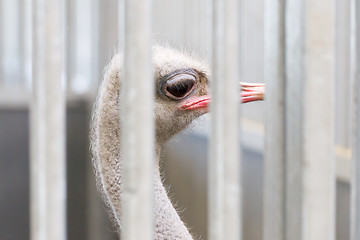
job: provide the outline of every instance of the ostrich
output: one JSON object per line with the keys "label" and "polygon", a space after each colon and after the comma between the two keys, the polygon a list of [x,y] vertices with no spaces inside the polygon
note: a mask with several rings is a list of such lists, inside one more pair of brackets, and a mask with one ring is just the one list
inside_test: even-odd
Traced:
{"label": "ostrich", "polygon": [[[167,47],[155,46],[153,50],[153,56],[154,74],[156,91],[155,95],[156,153],[156,163],[154,167],[154,178],[153,182],[154,188],[154,240],[193,239],[191,235],[172,204],[162,183],[159,167],[159,160],[163,144],[190,124],[194,119],[207,112],[210,99],[207,93],[209,70],[206,63],[188,54]],[[115,55],[105,70],[104,79],[99,90],[98,97],[94,106],[90,137],[91,141],[91,147],[97,180],[97,184],[104,200],[108,207],[116,227],[120,230],[121,214],[120,200],[122,191],[122,162],[119,155],[120,151],[120,123],[121,119],[119,105],[120,82],[118,78],[122,59],[119,55]],[[242,102],[262,100],[264,87],[260,84],[248,84],[242,83]]]}

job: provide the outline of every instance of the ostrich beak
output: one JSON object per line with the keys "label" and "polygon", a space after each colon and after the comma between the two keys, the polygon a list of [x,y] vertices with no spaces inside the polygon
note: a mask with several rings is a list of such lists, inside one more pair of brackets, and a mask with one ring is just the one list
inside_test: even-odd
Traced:
{"label": "ostrich beak", "polygon": [[[242,103],[246,103],[256,101],[260,101],[264,100],[265,90],[265,84],[257,84],[240,82],[241,92],[240,97],[241,95],[241,101]],[[180,104],[179,110],[193,110],[195,109],[208,111],[209,109],[209,105],[211,101],[211,96],[207,95],[203,95],[205,96],[194,96],[189,98]]]}

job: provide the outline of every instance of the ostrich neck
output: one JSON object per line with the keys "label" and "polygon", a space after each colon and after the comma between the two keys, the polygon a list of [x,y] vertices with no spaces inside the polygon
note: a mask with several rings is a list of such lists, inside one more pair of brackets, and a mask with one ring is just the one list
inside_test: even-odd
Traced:
{"label": "ostrich neck", "polygon": [[[118,66],[120,66],[120,60],[118,55],[110,63],[104,77],[104,80],[100,88],[98,98],[95,105],[91,127],[90,140],[91,138],[91,148],[93,156],[93,161],[97,178],[97,183],[105,202],[109,207],[115,222],[120,229],[121,223],[121,198],[123,187],[123,177],[122,160],[120,156],[120,137],[121,133],[120,124],[119,93]],[[178,215],[169,198],[161,179],[159,163],[162,142],[160,142],[161,136],[158,136],[156,147],[156,160],[153,173],[154,197],[153,201],[154,207],[154,240],[193,240],[188,230]]]}
{"label": "ostrich neck", "polygon": [[[153,201],[154,223],[154,240],[193,240],[193,239],[188,230],[180,218],[176,210],[172,204],[168,196],[162,181],[160,172],[159,163],[161,148],[156,146],[156,160],[154,164],[153,175],[154,198]],[[118,161],[103,162],[102,171],[105,201],[108,203],[112,210],[116,222],[121,226],[121,197],[123,188],[122,173],[123,169],[122,164],[123,166],[121,157]]]}
{"label": "ostrich neck", "polygon": [[188,230],[180,218],[174,207],[171,202],[168,196],[165,188],[162,181],[159,167],[159,163],[161,148],[156,146],[156,164],[154,164],[154,203],[154,229],[155,227],[154,239],[159,240],[172,240],[179,239],[190,240],[194,239],[190,235]]}

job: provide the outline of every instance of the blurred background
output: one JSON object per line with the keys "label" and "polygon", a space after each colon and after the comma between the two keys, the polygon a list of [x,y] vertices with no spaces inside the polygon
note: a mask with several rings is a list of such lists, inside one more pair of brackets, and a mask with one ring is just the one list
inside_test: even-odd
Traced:
{"label": "blurred background", "polygon": [[[118,44],[118,0],[68,0],[66,10],[66,40],[67,122],[67,147],[68,239],[110,240],[116,238],[115,230],[109,219],[95,186],[95,180],[89,153],[88,129],[91,111],[104,68],[114,54]],[[0,240],[29,239],[29,103],[31,92],[31,0],[0,0]],[[183,219],[191,228],[191,232],[198,238],[207,239],[207,163],[209,120],[205,115],[182,134],[168,144],[162,164],[165,174],[165,180],[170,189],[172,197],[182,212]],[[349,240],[349,194],[351,122],[350,113],[351,100],[349,74],[350,1],[337,0],[336,41],[336,141],[337,173],[337,240]],[[264,113],[264,103],[252,103],[243,106],[241,118],[243,146],[243,170],[244,240],[262,240],[262,216]],[[177,48],[184,48],[197,53],[200,57],[206,57],[208,41],[207,8],[207,0],[153,0],[153,35],[156,42],[161,44],[168,43]],[[241,42],[242,60],[240,81],[263,82],[264,14],[264,0],[242,1],[239,11],[241,22]]]}

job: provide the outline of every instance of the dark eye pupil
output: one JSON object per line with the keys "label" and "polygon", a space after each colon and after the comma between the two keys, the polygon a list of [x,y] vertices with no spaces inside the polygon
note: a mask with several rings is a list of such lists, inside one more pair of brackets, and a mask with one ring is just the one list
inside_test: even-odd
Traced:
{"label": "dark eye pupil", "polygon": [[169,85],[166,88],[167,92],[168,92],[172,95],[177,98],[181,98],[185,96],[192,88],[194,84],[195,83],[191,80],[185,80],[183,81]]}
{"label": "dark eye pupil", "polygon": [[165,96],[173,100],[178,101],[184,99],[193,93],[195,89],[198,82],[199,76],[194,70],[190,69],[186,69],[184,70],[180,70],[166,76],[161,79],[160,86],[159,91],[160,89],[160,94]]}

